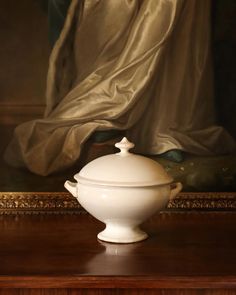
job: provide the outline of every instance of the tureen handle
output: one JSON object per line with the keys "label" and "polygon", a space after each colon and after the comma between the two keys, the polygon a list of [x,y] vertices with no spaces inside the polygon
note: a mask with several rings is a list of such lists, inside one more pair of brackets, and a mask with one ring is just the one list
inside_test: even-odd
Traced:
{"label": "tureen handle", "polygon": [[129,150],[134,147],[134,145],[131,141],[130,143],[126,137],[122,137],[124,138],[119,142],[115,144],[115,148],[116,147],[120,149],[120,153],[118,154],[124,155],[129,154]]}
{"label": "tureen handle", "polygon": [[77,198],[77,183],[74,183],[67,180],[64,184],[64,186],[73,196]]}
{"label": "tureen handle", "polygon": [[171,200],[182,190],[183,186],[180,182],[175,183],[173,185],[173,189],[171,184],[170,200]]}

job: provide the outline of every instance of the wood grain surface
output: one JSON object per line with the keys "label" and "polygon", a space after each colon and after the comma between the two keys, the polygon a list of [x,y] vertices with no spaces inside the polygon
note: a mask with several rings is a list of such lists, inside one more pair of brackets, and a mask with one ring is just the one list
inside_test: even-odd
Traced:
{"label": "wood grain surface", "polygon": [[[0,281],[1,295],[13,295],[23,288],[40,289],[34,294],[37,295],[43,289],[59,289],[46,294],[63,295],[68,292],[85,288],[82,294],[119,294],[114,291],[122,288],[125,295],[128,288],[127,294],[142,294],[140,293],[130,293],[143,289],[148,290],[146,294],[171,294],[172,290],[179,290],[179,294],[199,294],[191,293],[193,289],[206,290],[215,294],[235,294],[236,286],[236,213],[226,212],[173,212],[157,214],[142,226],[149,233],[149,238],[145,241],[132,244],[116,244],[100,242],[96,237],[97,233],[105,226],[86,213],[79,215],[44,215],[0,216]],[[115,289],[110,293],[104,292],[96,293],[103,289]],[[18,288],[13,293],[8,289],[3,288]],[[94,289],[94,293],[87,293],[86,289]],[[164,293],[156,293],[162,289]],[[31,294],[29,289],[27,294]]]}

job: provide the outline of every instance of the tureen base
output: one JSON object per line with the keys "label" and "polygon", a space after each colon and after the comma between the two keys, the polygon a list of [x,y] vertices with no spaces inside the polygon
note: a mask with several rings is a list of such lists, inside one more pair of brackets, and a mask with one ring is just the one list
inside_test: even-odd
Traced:
{"label": "tureen base", "polygon": [[123,226],[107,224],[105,229],[97,235],[98,239],[103,241],[115,243],[132,243],[144,240],[148,238],[148,235],[138,227],[132,228]]}

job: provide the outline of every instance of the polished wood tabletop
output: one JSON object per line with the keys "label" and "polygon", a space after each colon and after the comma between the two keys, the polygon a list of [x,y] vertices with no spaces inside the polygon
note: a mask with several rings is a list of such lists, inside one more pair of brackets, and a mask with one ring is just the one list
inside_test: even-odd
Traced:
{"label": "polished wood tabletop", "polygon": [[103,229],[104,225],[85,212],[79,214],[23,215],[0,215],[0,288],[37,288],[39,283],[42,288],[76,288],[104,286],[110,288],[117,286],[129,287],[192,288],[221,288],[236,287],[236,213],[230,212],[165,212],[155,215],[142,226],[150,236],[146,241],[130,244],[115,244],[102,242],[97,239],[96,234]]}

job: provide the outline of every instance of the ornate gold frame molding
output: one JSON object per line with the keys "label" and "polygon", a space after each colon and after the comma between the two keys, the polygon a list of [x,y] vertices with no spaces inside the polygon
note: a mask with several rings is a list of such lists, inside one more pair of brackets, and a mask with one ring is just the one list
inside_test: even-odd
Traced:
{"label": "ornate gold frame molding", "polygon": [[168,209],[181,210],[236,210],[236,192],[189,192],[191,193],[186,192],[184,193],[180,193],[174,200],[170,201],[168,205]]}
{"label": "ornate gold frame molding", "polygon": [[0,192],[0,214],[22,214],[52,213],[77,213],[83,211],[77,200],[68,193],[64,192]]}
{"label": "ornate gold frame molding", "polygon": [[[69,193],[63,192],[0,192],[0,214],[30,214],[61,213],[80,214],[85,212],[74,197],[72,197]],[[167,210],[236,210],[236,192],[228,193],[220,192],[215,193],[211,192],[192,193],[180,193],[174,200],[170,201],[167,207]]]}

